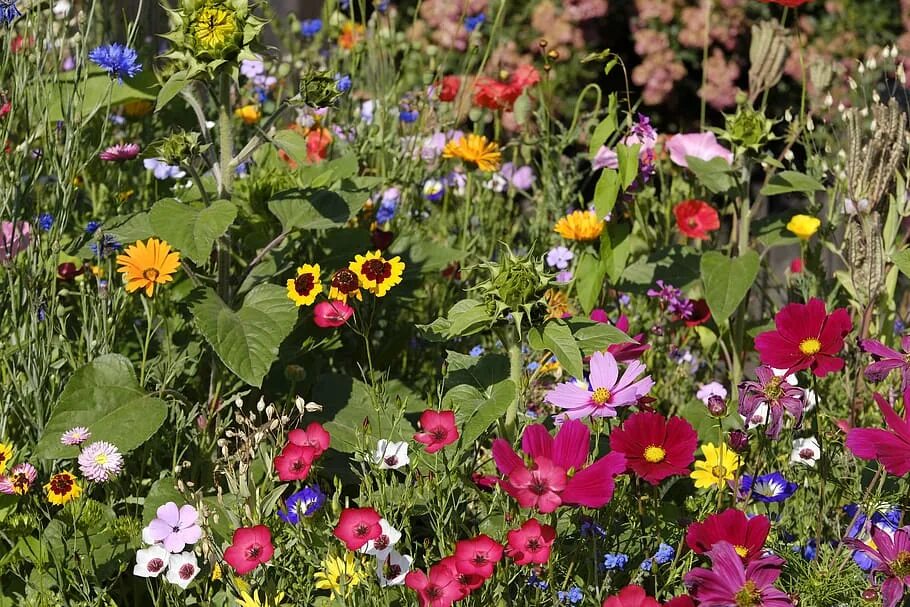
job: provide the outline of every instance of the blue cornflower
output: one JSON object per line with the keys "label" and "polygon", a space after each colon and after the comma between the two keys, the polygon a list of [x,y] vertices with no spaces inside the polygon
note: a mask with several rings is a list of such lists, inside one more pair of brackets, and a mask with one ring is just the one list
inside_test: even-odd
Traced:
{"label": "blue cornflower", "polygon": [[50,231],[52,227],[54,222],[54,218],[51,214],[47,213],[43,213],[39,215],[37,222],[40,229],[44,231]]}
{"label": "blue cornflower", "polygon": [[465,28],[469,33],[474,31],[485,22],[485,17],[484,13],[479,13],[472,16],[465,17],[464,24]]}
{"label": "blue cornflower", "polygon": [[470,357],[479,357],[484,354],[485,350],[481,345],[475,345],[469,352]]}
{"label": "blue cornflower", "polygon": [[95,48],[89,54],[89,58],[96,64],[105,69],[112,78],[117,78],[122,83],[124,77],[132,78],[142,70],[136,51],[118,43],[113,43]]}
{"label": "blue cornflower", "polygon": [[531,361],[526,365],[526,369],[531,372],[533,372],[537,370],[540,366],[538,362],[536,361]]}
{"label": "blue cornflower", "polygon": [[411,106],[401,105],[399,111],[399,117],[400,121],[408,124],[416,122],[419,117],[419,111],[410,107]]}
{"label": "blue cornflower", "polygon": [[85,232],[90,235],[95,233],[98,229],[102,225],[100,221],[92,220],[86,225]]}
{"label": "blue cornflower", "polygon": [[21,13],[16,6],[14,1],[10,2],[7,0],[6,2],[0,3],[0,22],[7,25],[11,24],[17,17],[21,16]]}
{"label": "blue cornflower", "polygon": [[606,553],[604,557],[603,567],[607,570],[620,570],[624,569],[629,559],[628,555],[620,553]]}
{"label": "blue cornflower", "polygon": [[352,83],[351,77],[348,75],[336,74],[335,76],[336,88],[340,93],[345,93],[351,89]]}
{"label": "blue cornflower", "polygon": [[815,559],[817,554],[817,545],[815,539],[810,539],[805,546],[795,545],[791,547],[793,552],[802,556],[806,561],[811,561]]}
{"label": "blue cornflower", "polygon": [[558,599],[562,602],[567,602],[570,604],[574,605],[580,602],[583,598],[583,591],[577,586],[573,586],[567,591],[557,591]]}
{"label": "blue cornflower", "polygon": [[104,233],[101,238],[102,239],[89,243],[89,248],[96,257],[103,258],[122,249],[122,245],[111,233]]}
{"label": "blue cornflower", "polygon": [[314,19],[308,19],[301,22],[301,35],[308,38],[312,38],[321,31],[323,25],[321,19],[316,18]]}
{"label": "blue cornflower", "polygon": [[640,565],[640,569],[644,571],[651,571],[653,563],[653,558],[648,558],[650,559],[645,559]]}
{"label": "blue cornflower", "polygon": [[307,517],[311,516],[323,506],[326,496],[317,485],[310,485],[305,487],[301,490],[291,495],[286,501],[286,509],[279,509],[278,516],[287,523],[295,525],[299,523],[301,516]]}
{"label": "blue cornflower", "polygon": [[661,543],[653,557],[654,561],[659,564],[665,564],[673,560],[676,552],[673,547],[665,543]]}
{"label": "blue cornflower", "polygon": [[906,328],[905,324],[901,318],[896,318],[893,324],[894,333],[899,334],[903,333]]}
{"label": "blue cornflower", "polygon": [[382,200],[376,212],[376,219],[377,223],[382,224],[389,222],[394,216],[396,211],[397,201],[392,201]]}
{"label": "blue cornflower", "polygon": [[782,502],[791,497],[798,487],[798,483],[787,481],[779,471],[757,477],[753,477],[749,475],[743,475],[741,487],[743,493],[747,495],[751,493],[752,497],[758,501],[766,503],[775,503]]}
{"label": "blue cornflower", "polygon": [[[879,506],[870,516],[868,512],[860,512],[857,504],[849,504],[843,507],[845,514],[852,519],[853,523],[847,533],[847,537],[866,542],[871,538],[871,532],[873,527],[892,534],[897,529],[901,519],[901,513],[899,509],[886,505]],[[853,554],[853,560],[865,571],[869,571],[876,563],[865,551],[856,550]]]}
{"label": "blue cornflower", "polygon": [[631,303],[631,299],[630,295],[624,293],[619,296],[618,300],[619,304],[623,306],[627,306]]}
{"label": "blue cornflower", "polygon": [[548,582],[539,578],[536,574],[532,572],[530,576],[528,577],[527,584],[541,590],[546,590],[549,586]]}

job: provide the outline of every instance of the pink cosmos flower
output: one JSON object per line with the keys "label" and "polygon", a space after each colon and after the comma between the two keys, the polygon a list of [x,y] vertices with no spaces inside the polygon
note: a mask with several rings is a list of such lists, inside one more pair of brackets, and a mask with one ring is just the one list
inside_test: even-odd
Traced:
{"label": "pink cosmos flower", "polygon": [[252,527],[235,529],[231,544],[224,552],[224,559],[240,576],[245,575],[261,565],[269,562],[274,553],[274,547],[271,540],[271,534],[269,528],[264,525],[259,525]]}
{"label": "pink cosmos flower", "polygon": [[728,164],[732,164],[734,154],[718,143],[714,134],[710,132],[705,133],[696,133],[678,134],[672,137],[666,145],[671,161],[678,166],[688,168],[687,157],[692,156],[708,162],[717,157],[724,159]]}
{"label": "pink cosmos flower", "polygon": [[145,534],[152,542],[159,543],[170,553],[177,553],[182,552],[186,545],[195,543],[202,537],[202,530],[197,523],[198,513],[192,505],[184,505],[178,508],[176,502],[169,502],[158,507],[156,512],[157,516],[150,523]]}
{"label": "pink cosmos flower", "polygon": [[740,384],[738,412],[746,419],[750,419],[763,404],[768,408],[768,422],[766,430],[766,435],[774,439],[778,439],[782,426],[782,421],[784,410],[793,416],[797,427],[801,423],[805,405],[805,394],[802,388],[790,384],[781,376],[776,375],[771,367],[763,365],[754,370],[758,381],[746,381]]}
{"label": "pink cosmos flower", "polygon": [[723,607],[737,605],[752,605],[764,607],[794,607],[787,594],[773,586],[780,574],[783,559],[775,556],[768,556],[752,560],[745,564],[729,542],[720,542],[706,554],[712,559],[712,569],[696,568],[685,575],[685,582],[695,600],[703,607]]}
{"label": "pink cosmos flower", "polygon": [[771,523],[767,516],[759,515],[750,518],[742,511],[732,507],[722,512],[709,515],[703,522],[695,522],[689,525],[686,535],[686,544],[697,554],[706,553],[721,542],[726,542],[732,545],[736,553],[745,561],[753,560],[761,555],[771,527]]}
{"label": "pink cosmos flower", "polygon": [[419,570],[413,570],[408,573],[405,579],[406,586],[417,592],[420,607],[448,607],[465,596],[456,578],[456,572],[447,565],[440,563],[430,567],[429,575]]}
{"label": "pink cosmos flower", "polygon": [[883,465],[888,473],[900,477],[910,473],[910,459],[906,456],[910,448],[910,420],[906,419],[907,412],[910,405],[910,391],[904,392],[905,418],[901,418],[883,396],[877,393],[874,396],[889,429],[875,428],[853,428],[848,431],[845,443],[847,448],[857,457],[867,460],[877,460]]}
{"label": "pink cosmos flower", "polygon": [[546,395],[547,401],[566,410],[557,417],[564,419],[580,419],[588,416],[597,417],[616,417],[618,407],[636,403],[640,397],[645,396],[654,384],[650,376],[638,379],[640,375],[646,371],[645,365],[638,361],[630,361],[622,377],[619,377],[619,369],[614,355],[608,352],[595,352],[591,358],[589,378],[587,384],[576,381],[561,383]]}
{"label": "pink cosmos flower", "polygon": [[0,261],[7,262],[26,249],[30,242],[31,227],[29,223],[24,221],[15,222],[3,221],[0,224]]}
{"label": "pink cosmos flower", "polygon": [[343,302],[333,300],[331,301],[323,301],[316,304],[313,309],[313,319],[315,324],[321,328],[336,328],[345,325],[353,315],[355,309]]}
{"label": "pink cosmos flower", "polygon": [[887,531],[873,526],[872,533],[872,541],[868,544],[855,539],[849,538],[843,540],[845,544],[863,552],[871,558],[874,563],[872,571],[884,574],[886,579],[881,585],[882,607],[895,607],[902,600],[906,587],[910,587],[910,525],[896,529],[892,538]]}
{"label": "pink cosmos flower", "polygon": [[518,566],[534,563],[544,564],[548,562],[552,545],[556,537],[556,530],[551,526],[542,524],[535,519],[529,519],[518,529],[510,530],[507,534],[508,545],[505,553],[512,558]]}
{"label": "pink cosmos flower", "polygon": [[[589,450],[590,431],[586,425],[576,420],[568,420],[562,425],[554,440],[543,425],[537,424],[526,426],[522,439],[522,451],[533,461],[528,467],[507,441],[500,438],[493,441],[492,454],[499,471],[505,478],[500,483],[504,490],[517,500],[521,508],[534,508],[543,513],[552,512],[562,504],[600,508],[612,499],[615,477],[626,469],[626,460],[622,454],[613,451],[586,467]],[[575,471],[570,479],[568,474],[570,470]]]}
{"label": "pink cosmos flower", "polygon": [[503,553],[503,546],[485,534],[482,534],[474,538],[466,540],[459,540],[456,544],[454,554],[456,568],[458,572],[470,575],[475,574],[487,579],[493,575],[495,565],[501,560]]}
{"label": "pink cosmos flower", "polygon": [[321,456],[324,451],[328,449],[331,443],[331,438],[329,434],[319,422],[311,422],[305,430],[298,428],[290,431],[288,435],[288,439],[290,443],[303,447],[312,447],[314,450],[314,458]]}
{"label": "pink cosmos flower", "polygon": [[910,386],[910,336],[904,336],[901,340],[901,347],[903,354],[875,340],[866,339],[861,341],[862,349],[876,357],[876,361],[866,367],[864,374],[867,380],[874,382],[880,382],[895,369],[900,369],[902,381],[901,386],[901,392],[906,392]]}
{"label": "pink cosmos flower", "polygon": [[455,416],[453,411],[441,411],[427,410],[422,413],[418,424],[422,430],[414,435],[414,440],[425,445],[427,453],[434,453],[458,440],[459,433],[455,423]]}
{"label": "pink cosmos flower", "polygon": [[378,538],[383,533],[380,523],[381,517],[373,508],[346,508],[342,512],[333,533],[339,539],[344,542],[349,550],[358,550],[364,546],[371,540]]}
{"label": "pink cosmos flower", "polygon": [[121,162],[131,160],[137,157],[140,151],[140,145],[133,143],[126,144],[118,144],[109,147],[99,153],[99,159],[110,162]]}

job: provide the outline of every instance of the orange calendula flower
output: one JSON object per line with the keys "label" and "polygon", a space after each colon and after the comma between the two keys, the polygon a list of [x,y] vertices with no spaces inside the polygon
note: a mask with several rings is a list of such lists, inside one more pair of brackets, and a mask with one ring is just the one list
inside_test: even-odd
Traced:
{"label": "orange calendula flower", "polygon": [[400,283],[405,266],[398,256],[388,260],[382,257],[381,251],[368,252],[365,256],[357,255],[354,261],[349,264],[349,269],[357,275],[362,286],[378,297],[383,297],[390,288]]}
{"label": "orange calendula flower", "polygon": [[348,21],[342,25],[341,33],[338,39],[338,45],[345,49],[350,50],[362,40],[365,30],[364,25]]}
{"label": "orange calendula flower", "polygon": [[74,499],[78,498],[81,494],[82,490],[77,481],[76,477],[68,471],[64,471],[53,475],[44,487],[49,502],[56,505],[63,505]]}
{"label": "orange calendula flower", "polygon": [[566,239],[578,241],[589,241],[598,239],[603,231],[604,221],[598,219],[595,211],[576,211],[560,219],[556,224],[554,230]]}
{"label": "orange calendula flower", "polygon": [[288,298],[295,302],[297,306],[307,305],[308,306],[313,304],[317,295],[323,291],[323,286],[320,280],[321,267],[317,264],[311,265],[307,263],[297,268],[296,278],[287,280],[287,292]]}
{"label": "orange calendula flower", "polygon": [[241,119],[246,124],[255,124],[261,119],[261,113],[258,107],[253,104],[247,104],[235,110],[235,116]]}
{"label": "orange calendula flower", "polygon": [[155,285],[171,282],[180,262],[180,252],[173,251],[168,243],[151,237],[144,243],[139,241],[125,249],[125,253],[117,256],[118,271],[124,275],[124,280],[127,281],[126,290],[131,293],[143,288],[147,297],[153,297]]}
{"label": "orange calendula flower", "polygon": [[473,164],[480,170],[486,172],[494,172],[500,167],[501,159],[498,143],[488,141],[484,135],[468,134],[458,139],[450,141],[445,145],[442,154],[444,158],[458,158],[467,163]]}

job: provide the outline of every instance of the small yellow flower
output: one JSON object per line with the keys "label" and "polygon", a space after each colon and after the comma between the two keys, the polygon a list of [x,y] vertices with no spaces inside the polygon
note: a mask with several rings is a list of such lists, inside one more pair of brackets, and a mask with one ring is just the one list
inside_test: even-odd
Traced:
{"label": "small yellow flower", "polygon": [[807,240],[815,234],[821,225],[821,221],[817,218],[807,215],[799,214],[792,217],[786,227],[792,233],[802,240]]}
{"label": "small yellow flower", "polygon": [[695,482],[696,488],[708,488],[714,485],[723,486],[727,481],[734,480],[734,472],[740,467],[740,458],[723,443],[719,448],[712,443],[708,443],[702,446],[702,451],[705,461],[695,461],[694,466],[695,470],[689,475]]}
{"label": "small yellow flower", "polygon": [[91,271],[94,276],[99,279],[103,279],[105,274],[104,268],[95,265],[91,265],[90,268]]}
{"label": "small yellow flower", "polygon": [[320,267],[317,263],[313,265],[305,264],[297,268],[296,278],[287,280],[287,295],[298,307],[305,305],[309,306],[313,304],[317,295],[323,291],[323,286],[320,280]]}
{"label": "small yellow flower", "polygon": [[135,191],[131,189],[118,193],[118,202],[126,202],[134,196]]}
{"label": "small yellow flower", "polygon": [[252,596],[246,591],[241,591],[241,597],[237,601],[237,607],[281,607],[281,602],[286,594],[282,593],[279,593],[270,601],[267,596],[260,600],[258,590],[253,592]]}
{"label": "small yellow flower", "polygon": [[180,253],[172,251],[168,243],[151,237],[144,243],[140,241],[126,248],[124,254],[118,255],[117,260],[119,266],[117,271],[123,274],[127,282],[126,287],[127,292],[132,293],[140,289],[144,289],[147,296],[152,298],[156,284],[165,284],[173,280],[173,274],[177,271],[180,261]]}
{"label": "small yellow flower", "polygon": [[383,258],[380,251],[368,252],[365,256],[357,255],[354,261],[349,263],[349,269],[357,275],[362,286],[378,297],[383,297],[390,288],[400,283],[405,266],[398,256],[387,260]]}
{"label": "small yellow flower", "polygon": [[192,33],[198,45],[207,50],[217,49],[223,47],[233,35],[237,28],[235,19],[230,11],[222,8],[210,6],[201,10],[192,24]]}
{"label": "small yellow flower", "polygon": [[442,154],[444,158],[458,158],[468,163],[474,164],[480,170],[486,172],[494,172],[500,167],[501,159],[498,143],[488,141],[484,135],[468,134],[458,139],[450,141],[445,145]]}
{"label": "small yellow flower", "polygon": [[314,575],[316,582],[316,588],[331,590],[330,600],[334,599],[337,593],[345,597],[349,596],[353,587],[361,583],[364,578],[363,571],[353,553],[349,551],[345,555],[343,559],[336,556],[328,556],[323,564],[323,570],[318,572]]}
{"label": "small yellow flower", "polygon": [[598,219],[597,214],[593,211],[582,211],[578,210],[560,219],[554,227],[554,231],[558,233],[563,237],[569,240],[582,241],[591,241],[599,238],[604,228],[604,221]]}
{"label": "small yellow flower", "polygon": [[44,487],[49,502],[56,505],[63,505],[74,499],[78,498],[82,492],[75,476],[69,472],[65,471],[53,475]]}
{"label": "small yellow flower", "polygon": [[247,104],[235,110],[235,116],[241,118],[245,124],[255,124],[261,119],[261,113],[258,107],[253,104]]}
{"label": "small yellow flower", "polygon": [[212,567],[211,575],[210,577],[211,581],[217,581],[222,579],[222,569],[220,563],[214,563]]}
{"label": "small yellow flower", "polygon": [[11,460],[13,455],[13,451],[10,445],[4,443],[0,443],[0,474],[4,473],[6,469],[8,464]]}

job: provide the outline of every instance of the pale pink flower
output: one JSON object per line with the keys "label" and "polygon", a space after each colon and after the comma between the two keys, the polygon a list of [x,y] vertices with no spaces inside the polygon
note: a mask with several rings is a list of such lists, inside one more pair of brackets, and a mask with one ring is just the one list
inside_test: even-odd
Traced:
{"label": "pale pink flower", "polygon": [[719,144],[714,134],[710,132],[704,133],[695,133],[677,134],[670,139],[666,146],[670,154],[671,161],[679,166],[688,167],[687,157],[695,157],[705,161],[709,161],[719,157],[731,164],[733,160],[733,153]]}

